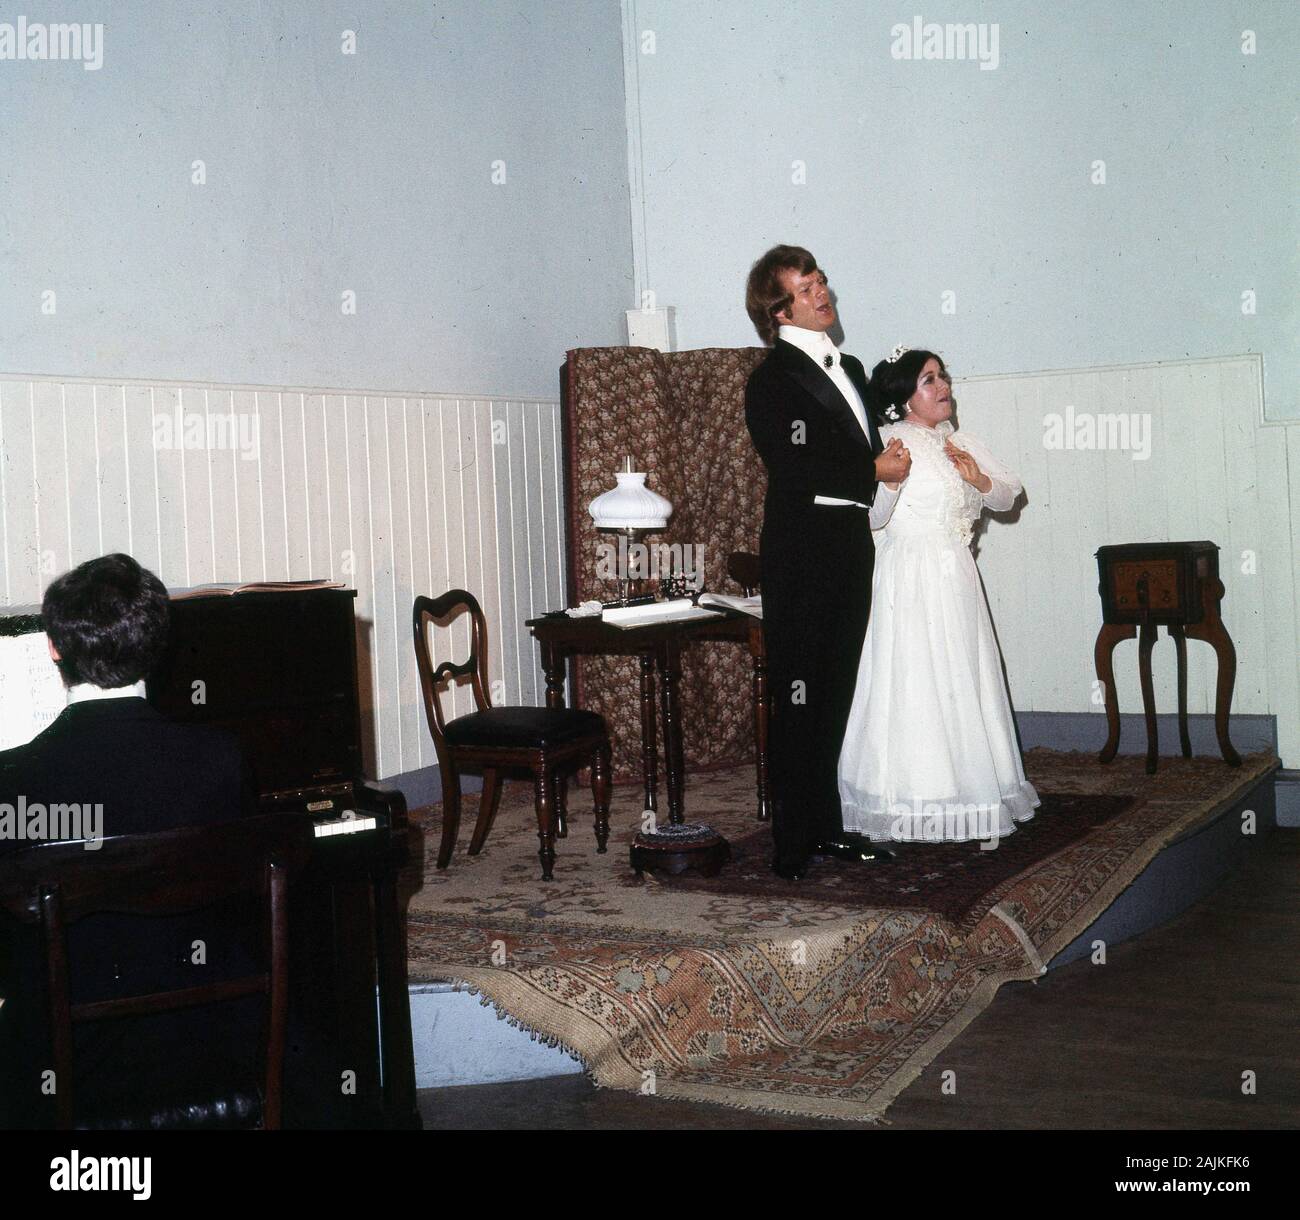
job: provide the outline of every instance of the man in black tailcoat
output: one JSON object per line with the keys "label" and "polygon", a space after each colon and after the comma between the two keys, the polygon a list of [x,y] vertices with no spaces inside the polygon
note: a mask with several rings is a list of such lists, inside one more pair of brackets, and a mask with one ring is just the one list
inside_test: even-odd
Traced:
{"label": "man in black tailcoat", "polygon": [[843,831],[837,780],[838,759],[851,705],[870,607],[874,550],[867,511],[878,497],[894,496],[911,463],[906,449],[896,439],[883,449],[871,411],[866,374],[858,359],[839,352],[827,333],[837,322],[826,277],[806,249],[776,245],[755,263],[748,278],[746,308],[762,340],[773,349],[751,376],[746,389],[746,420],[754,444],[767,469],[768,483],[760,547],[764,626],[772,706],[770,778],[773,798],[774,871],[783,878],[800,879],[815,854],[870,861],[891,854]]}

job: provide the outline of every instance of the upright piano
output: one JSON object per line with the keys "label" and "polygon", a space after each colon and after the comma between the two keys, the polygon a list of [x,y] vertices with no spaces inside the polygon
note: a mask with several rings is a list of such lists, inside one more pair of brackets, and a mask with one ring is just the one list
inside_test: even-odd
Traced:
{"label": "upright piano", "polygon": [[[149,702],[176,721],[220,727],[237,735],[251,764],[261,810],[311,814],[315,832],[310,865],[294,887],[290,911],[291,1027],[306,1032],[304,1057],[287,1059],[286,1071],[314,1079],[312,1125],[418,1127],[407,981],[404,914],[397,877],[412,853],[406,807],[401,791],[363,778],[353,590],[317,589],[174,598],[168,652],[146,686]],[[49,670],[38,617],[9,614],[0,624],[5,650],[0,667],[13,681],[29,681],[36,700],[52,701]],[[58,712],[51,707],[33,709],[31,731],[10,725],[25,740]]]}

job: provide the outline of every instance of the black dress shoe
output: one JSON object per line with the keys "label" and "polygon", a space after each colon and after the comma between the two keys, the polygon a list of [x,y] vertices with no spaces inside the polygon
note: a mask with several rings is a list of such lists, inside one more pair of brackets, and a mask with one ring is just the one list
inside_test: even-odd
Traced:
{"label": "black dress shoe", "polygon": [[895,853],[875,843],[863,836],[847,833],[840,837],[825,839],[815,845],[813,851],[814,855],[826,855],[837,859],[860,862],[870,862],[874,860],[885,860],[894,858]]}
{"label": "black dress shoe", "polygon": [[772,867],[773,873],[783,880],[792,881],[802,880],[808,871],[809,862],[807,858],[778,858],[773,860]]}

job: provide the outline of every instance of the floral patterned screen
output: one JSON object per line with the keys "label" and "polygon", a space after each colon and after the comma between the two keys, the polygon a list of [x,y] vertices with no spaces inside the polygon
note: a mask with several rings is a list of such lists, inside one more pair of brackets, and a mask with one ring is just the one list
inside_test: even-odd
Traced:
{"label": "floral patterned screen", "polygon": [[[587,507],[593,499],[614,485],[614,473],[630,455],[635,469],[648,472],[647,485],[668,498],[675,507],[666,530],[647,538],[647,544],[679,544],[681,557],[700,564],[705,590],[739,593],[726,574],[727,557],[733,550],[757,551],[766,481],[764,469],[750,441],[744,418],[744,386],[766,349],[703,349],[665,354],[648,348],[581,348],[568,353],[564,376],[565,479],[569,602],[613,599],[619,594],[615,582],[598,576],[599,547],[614,536],[596,533]],[[740,764],[752,759],[751,664],[744,646],[729,642],[699,642],[687,649],[682,656],[681,707],[687,770]],[[620,781],[640,777],[639,663],[636,657],[578,658],[571,703],[603,714],[613,741],[615,775]]]}

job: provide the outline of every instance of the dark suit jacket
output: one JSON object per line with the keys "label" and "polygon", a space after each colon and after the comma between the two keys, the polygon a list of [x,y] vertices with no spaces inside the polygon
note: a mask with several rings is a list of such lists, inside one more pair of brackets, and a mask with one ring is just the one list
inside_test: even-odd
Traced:
{"label": "dark suit jacket", "polygon": [[[251,779],[236,738],[216,730],[173,723],[138,697],[87,701],[71,705],[31,743],[0,753],[0,802],[16,805],[20,795],[31,803],[103,804],[102,831],[105,836],[166,830],[228,820],[255,811]],[[91,916],[69,930],[69,968],[76,1002],[182,986],[197,982],[189,948],[197,936],[208,946],[207,965],[214,972],[247,970],[249,929],[230,911],[215,919],[211,913],[155,919],[114,915]],[[31,1049],[44,1035],[44,973],[36,934],[0,927],[0,992],[7,1000],[0,1013],[0,1044]],[[88,1054],[91,1071],[108,1055],[92,1037]],[[29,844],[0,841],[0,871],[6,854]]]}
{"label": "dark suit jacket", "polygon": [[[102,803],[104,835],[152,832],[229,820],[251,809],[251,785],[238,742],[234,737],[208,728],[175,724],[138,697],[91,700],[71,705],[30,743],[0,753],[0,800],[12,801],[21,793],[31,802]],[[0,844],[0,851],[22,845]]]}
{"label": "dark suit jacket", "polygon": [[[782,513],[795,506],[811,505],[814,496],[820,495],[872,504],[876,488],[873,455],[881,451],[881,443],[871,413],[865,370],[857,358],[842,353],[842,366],[857,389],[867,411],[871,438],[865,435],[849,405],[829,377],[800,349],[779,338],[767,357],[753,372],[746,388],[746,420],[751,436],[768,472],[767,513],[770,526],[773,506],[779,505]],[[797,426],[801,429],[802,443],[792,443]]]}

